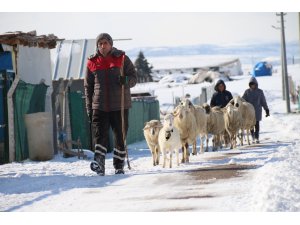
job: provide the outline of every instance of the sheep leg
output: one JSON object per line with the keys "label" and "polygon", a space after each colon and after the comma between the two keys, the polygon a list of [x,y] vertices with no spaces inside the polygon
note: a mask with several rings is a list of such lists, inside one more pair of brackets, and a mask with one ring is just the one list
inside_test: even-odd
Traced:
{"label": "sheep leg", "polygon": [[249,146],[250,144],[249,134],[250,134],[249,129],[247,129],[247,130],[247,141]]}
{"label": "sheep leg", "polygon": [[160,152],[158,147],[156,147],[156,165],[159,165],[160,157]]}
{"label": "sheep leg", "polygon": [[237,133],[236,131],[233,135],[233,148],[236,148],[237,144]]}
{"label": "sheep leg", "polygon": [[218,134],[216,140],[216,146],[217,144],[216,148],[217,152],[219,149],[222,149],[221,136],[221,134]]}
{"label": "sheep leg", "polygon": [[241,140],[241,146],[243,146],[244,134],[243,128],[241,131],[241,137],[240,142]]}
{"label": "sheep leg", "polygon": [[185,163],[185,148],[183,144],[182,146],[182,158],[181,163]]}
{"label": "sheep leg", "polygon": [[214,148],[213,146],[213,151],[217,151],[218,149],[218,136],[216,135],[214,135],[213,140],[214,143],[213,144]]}
{"label": "sheep leg", "polygon": [[179,166],[179,151],[180,150],[176,149],[176,153],[177,161],[177,166]]}
{"label": "sheep leg", "polygon": [[156,166],[155,158],[156,158],[155,154],[155,150],[153,151],[151,151],[153,162],[153,166]]}
{"label": "sheep leg", "polygon": [[236,133],[234,133],[233,136],[233,148],[236,148]]}
{"label": "sheep leg", "polygon": [[209,139],[207,134],[206,141],[206,148],[205,152],[208,152],[208,149]]}
{"label": "sheep leg", "polygon": [[239,131],[237,131],[237,137],[241,144],[241,140]]}
{"label": "sheep leg", "polygon": [[212,141],[213,151],[216,151],[216,135],[214,135]]}
{"label": "sheep leg", "polygon": [[219,146],[221,150],[223,147],[223,142],[226,142],[224,141],[223,141],[223,137],[222,136],[224,135],[220,134],[218,136],[218,148]]}
{"label": "sheep leg", "polygon": [[173,150],[170,150],[170,157],[169,168],[172,168],[172,160]]}
{"label": "sheep leg", "polygon": [[165,168],[167,155],[166,156],[166,151],[164,149],[163,154],[163,158],[164,156],[163,163],[163,168]]}
{"label": "sheep leg", "polygon": [[195,141],[193,143],[193,149],[192,153],[193,155],[197,155],[196,142],[196,138]]}
{"label": "sheep leg", "polygon": [[189,161],[188,156],[189,158],[188,146],[189,148],[188,143],[187,143],[183,145],[182,150],[182,163],[185,163]]}
{"label": "sheep leg", "polygon": [[203,135],[204,136],[200,136],[201,141],[200,152],[202,155],[204,152],[204,140],[205,136]]}
{"label": "sheep leg", "polygon": [[185,154],[186,159],[185,157],[185,162],[188,163],[189,161],[189,157],[190,153],[189,150],[189,146],[187,142],[185,146],[185,150],[186,156]]}

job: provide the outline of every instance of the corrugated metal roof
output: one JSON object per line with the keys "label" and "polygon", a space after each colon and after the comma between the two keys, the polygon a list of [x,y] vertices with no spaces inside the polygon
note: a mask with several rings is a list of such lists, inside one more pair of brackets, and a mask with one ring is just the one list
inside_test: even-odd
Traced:
{"label": "corrugated metal roof", "polygon": [[[60,78],[67,79],[67,80],[71,78],[76,79],[83,79],[86,72],[87,61],[90,56],[96,52],[96,39],[78,39],[76,40],[66,40],[59,42],[55,50],[52,50],[52,58],[53,63],[52,64],[52,72],[53,70],[52,80],[59,80]],[[123,38],[119,39],[112,39],[115,41],[124,41],[133,40],[130,38]]]}
{"label": "corrugated metal roof", "polygon": [[59,80],[60,78],[67,79],[73,78],[74,79],[82,79],[86,72],[86,68],[87,60],[89,56],[95,53],[96,45],[96,39],[82,39],[78,40],[66,40],[59,42],[56,48],[54,56],[54,63],[52,64],[53,68],[53,73],[52,80]]}
{"label": "corrugated metal roof", "polygon": [[61,41],[65,39],[60,39],[56,36],[52,34],[44,35],[37,35],[36,31],[27,32],[27,33],[19,31],[15,31],[17,32],[9,32],[2,34],[0,34],[0,44],[4,44],[13,46],[16,45],[21,45],[30,47],[34,47],[47,48],[51,49],[56,47],[57,41]]}

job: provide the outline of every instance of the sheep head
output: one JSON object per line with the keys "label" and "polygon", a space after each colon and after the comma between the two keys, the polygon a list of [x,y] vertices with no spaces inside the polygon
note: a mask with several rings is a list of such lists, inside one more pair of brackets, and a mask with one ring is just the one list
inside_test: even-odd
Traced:
{"label": "sheep head", "polygon": [[179,105],[174,109],[173,114],[174,117],[179,117],[177,118],[182,119],[187,116],[185,115],[190,112],[190,109],[188,109],[184,106],[183,105]]}
{"label": "sheep head", "polygon": [[173,124],[174,124],[173,122],[174,118],[173,114],[167,114],[164,118],[164,124],[163,126],[167,128],[169,130],[173,129]]}
{"label": "sheep head", "polygon": [[159,132],[162,127],[162,125],[160,121],[156,120],[152,120],[150,121],[145,123],[145,127],[142,129],[145,131],[149,131],[152,136],[158,135]]}
{"label": "sheep head", "polygon": [[180,105],[184,107],[189,110],[194,110],[195,108],[192,102],[188,99],[187,98],[183,98],[180,102]]}
{"label": "sheep head", "polygon": [[236,96],[229,102],[237,108],[242,105],[243,101],[244,103],[245,101],[242,97],[238,96]]}
{"label": "sheep head", "polygon": [[202,106],[205,110],[206,114],[210,114],[211,110],[211,107],[206,103],[205,102]]}

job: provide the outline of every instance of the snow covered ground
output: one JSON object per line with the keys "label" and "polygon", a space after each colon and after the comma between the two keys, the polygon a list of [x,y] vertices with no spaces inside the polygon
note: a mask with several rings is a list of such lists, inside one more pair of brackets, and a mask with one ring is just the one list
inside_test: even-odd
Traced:
{"label": "snow covered ground", "polygon": [[[245,146],[232,150],[224,149],[218,152],[210,152],[190,157],[190,163],[177,166],[171,169],[163,169],[162,165],[153,168],[150,153],[145,142],[136,143],[129,146],[129,152],[132,170],[126,169],[126,175],[114,175],[111,153],[106,156],[106,177],[99,177],[88,168],[94,154],[87,152],[89,156],[87,160],[65,159],[59,154],[53,160],[45,162],[35,162],[28,160],[22,163],[13,163],[0,166],[0,211],[105,211],[247,211],[300,211],[300,114],[286,114],[285,103],[281,97],[281,78],[279,74],[275,74],[271,77],[258,77],[259,87],[264,90],[270,109],[271,116],[262,120],[261,125],[261,144],[255,145],[251,147]],[[155,83],[137,85],[136,89],[153,90],[162,104],[172,104],[172,93],[180,95],[184,92],[193,95],[198,96],[203,84],[168,87]],[[242,76],[231,82],[226,82],[227,88],[234,94],[241,94],[248,86],[249,76]],[[300,84],[300,65],[289,66],[289,72],[297,83]]]}

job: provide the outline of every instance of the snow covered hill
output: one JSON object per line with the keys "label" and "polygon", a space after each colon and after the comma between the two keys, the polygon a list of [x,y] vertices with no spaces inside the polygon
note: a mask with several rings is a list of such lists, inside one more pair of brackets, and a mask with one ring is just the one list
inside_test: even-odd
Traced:
{"label": "snow covered hill", "polygon": [[[271,116],[262,120],[261,127],[261,143],[253,146],[239,146],[234,150],[223,149],[217,152],[210,152],[190,157],[190,163],[177,166],[171,169],[163,169],[161,165],[153,167],[151,161],[151,156],[145,141],[128,146],[132,170],[125,169],[126,175],[114,175],[111,153],[107,155],[106,166],[107,176],[99,177],[88,168],[93,155],[90,151],[88,160],[65,159],[58,155],[53,160],[45,162],[34,162],[28,160],[22,163],[13,163],[0,166],[0,211],[156,211],[296,211],[300,211],[300,114],[285,114],[285,103],[281,97],[281,78],[278,73],[270,77],[258,77],[259,87],[264,90],[270,110]],[[193,95],[198,95],[202,85],[185,85],[181,87],[164,87],[154,83],[138,85],[135,89],[153,90],[163,104],[172,104],[172,93],[189,93]],[[242,76],[231,82],[226,82],[227,88],[234,94],[241,94],[248,86],[249,76]],[[289,72],[297,83],[300,84],[300,65],[289,66]]]}

